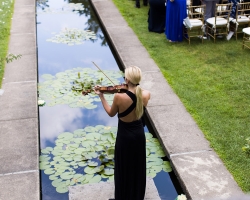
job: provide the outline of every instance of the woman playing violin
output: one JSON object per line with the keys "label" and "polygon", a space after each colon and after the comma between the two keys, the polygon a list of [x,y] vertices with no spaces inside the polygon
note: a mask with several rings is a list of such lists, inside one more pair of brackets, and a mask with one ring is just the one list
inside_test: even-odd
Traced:
{"label": "woman playing violin", "polygon": [[146,150],[144,126],[143,123],[142,118],[144,111],[144,107],[146,107],[150,97],[150,91],[142,90],[139,84],[141,77],[141,69],[135,66],[132,66],[125,69],[125,79],[128,89],[126,93],[115,93],[112,106],[110,107],[103,95],[98,88],[98,86],[95,87],[95,93],[99,95],[105,110],[110,117],[112,117],[118,114],[118,120],[119,118],[117,135],[115,147],[115,200],[144,200],[146,181]]}

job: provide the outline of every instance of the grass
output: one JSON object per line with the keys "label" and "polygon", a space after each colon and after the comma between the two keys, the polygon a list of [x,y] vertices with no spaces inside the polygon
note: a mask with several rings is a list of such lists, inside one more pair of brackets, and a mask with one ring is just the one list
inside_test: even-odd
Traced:
{"label": "grass", "polygon": [[223,161],[225,165],[244,192],[250,192],[250,157],[243,152],[242,148],[246,143],[246,138],[250,136],[250,61],[250,50],[246,49],[242,50],[242,35],[239,35],[237,42],[233,36],[228,42],[226,39],[218,39],[215,44],[212,40],[206,40],[202,44],[199,38],[193,38],[190,45],[185,41],[178,43],[169,43],[164,34],[149,32],[147,20],[149,7],[143,6],[139,9],[134,8],[135,1],[127,0],[113,0],[122,15],[156,63],[164,76],[175,92],[179,97],[202,131],[212,147]]}
{"label": "grass", "polygon": [[9,38],[10,34],[11,22],[12,15],[14,7],[14,1],[12,0],[0,0],[0,88],[1,88],[3,76],[4,76],[4,70],[6,61],[5,57],[6,58],[8,50]]}

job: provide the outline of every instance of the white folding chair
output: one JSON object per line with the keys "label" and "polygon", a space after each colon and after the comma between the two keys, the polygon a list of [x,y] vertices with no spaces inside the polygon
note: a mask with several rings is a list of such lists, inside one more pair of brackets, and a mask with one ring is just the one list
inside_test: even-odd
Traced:
{"label": "white folding chair", "polygon": [[227,35],[229,31],[229,19],[232,7],[232,3],[229,3],[225,4],[216,4],[215,11],[215,17],[208,18],[206,22],[206,29],[207,35],[213,38],[215,43],[216,40],[216,37],[220,35],[220,36]]}
{"label": "white folding chair", "polygon": [[204,24],[204,15],[206,7],[205,5],[202,5],[198,6],[187,6],[187,10],[188,16],[183,22],[183,37],[188,40],[188,41],[190,45],[190,39],[193,37],[198,37],[202,39],[202,44],[203,42],[203,38],[204,30],[203,32]]}
{"label": "white folding chair", "polygon": [[243,28],[242,32],[243,30],[243,35],[242,48],[245,49],[245,47],[249,49],[250,49],[250,27],[246,27],[248,28]]}
{"label": "white folding chair", "polygon": [[238,33],[242,33],[243,28],[249,27],[250,25],[250,17],[248,13],[250,12],[250,2],[246,2],[248,3],[238,3],[236,9],[235,18],[230,18],[230,31],[233,31],[237,41],[237,35]]}

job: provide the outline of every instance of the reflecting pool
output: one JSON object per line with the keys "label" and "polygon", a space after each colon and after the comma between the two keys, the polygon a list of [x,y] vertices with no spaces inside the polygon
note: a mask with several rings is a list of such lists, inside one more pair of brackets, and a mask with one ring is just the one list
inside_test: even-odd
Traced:
{"label": "reflecting pool", "polygon": [[[104,84],[109,84],[109,81],[102,75],[97,73],[98,70],[92,62],[95,62],[103,70],[110,75],[115,83],[123,83],[122,72],[120,72],[119,64],[114,56],[100,24],[88,0],[71,1],[57,0],[37,0],[37,29],[39,98],[46,101],[45,105],[39,107],[40,141],[41,154],[40,158],[41,180],[41,195],[43,200],[68,199],[68,194],[67,187],[76,185],[102,181],[113,181],[113,157],[112,151],[116,135],[116,129],[118,121],[117,117],[110,118],[103,109],[100,101],[93,93],[83,97],[80,92],[82,87],[90,82],[90,80],[96,80],[93,84],[99,81]],[[178,192],[173,182],[173,172],[168,173],[169,167],[158,141],[153,135],[149,133],[149,126],[145,126],[145,131],[147,134],[147,152],[148,156],[147,159],[151,166],[147,168],[149,176],[153,177],[154,181],[162,200],[172,200],[176,198]],[[112,102],[112,95],[109,95],[110,102]],[[105,169],[101,167],[102,163]],[[91,76],[95,73],[95,77]]]}

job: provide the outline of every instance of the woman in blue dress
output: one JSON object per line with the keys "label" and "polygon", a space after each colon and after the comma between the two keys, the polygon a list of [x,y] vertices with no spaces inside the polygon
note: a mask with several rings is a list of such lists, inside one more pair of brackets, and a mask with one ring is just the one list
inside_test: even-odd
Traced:
{"label": "woman in blue dress", "polygon": [[187,17],[187,13],[186,0],[169,0],[167,1],[166,12],[166,28],[165,32],[167,39],[171,42],[181,42],[183,39],[183,20]]}

